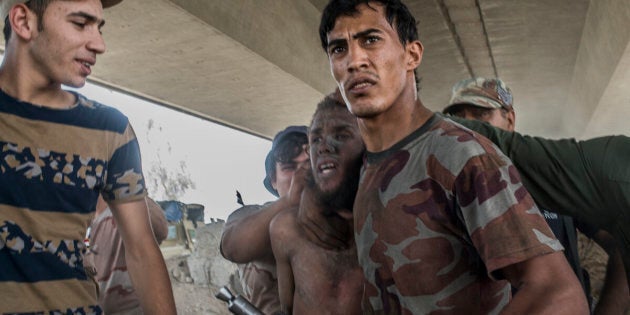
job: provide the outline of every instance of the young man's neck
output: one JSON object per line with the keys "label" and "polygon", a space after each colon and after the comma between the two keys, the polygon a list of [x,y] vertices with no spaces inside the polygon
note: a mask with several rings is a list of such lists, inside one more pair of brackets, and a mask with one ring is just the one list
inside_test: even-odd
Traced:
{"label": "young man's neck", "polygon": [[60,109],[64,109],[72,107],[77,102],[73,94],[63,90],[60,83],[52,82],[46,78],[36,71],[32,71],[32,67],[24,66],[18,62],[8,52],[3,63],[0,67],[0,89],[9,95],[21,101],[45,107]]}
{"label": "young man's neck", "polygon": [[413,101],[401,102],[393,106],[386,112],[374,117],[365,119],[359,118],[358,122],[362,137],[365,143],[367,151],[372,152],[380,152],[388,149],[422,126],[434,113],[426,108],[419,99]]}

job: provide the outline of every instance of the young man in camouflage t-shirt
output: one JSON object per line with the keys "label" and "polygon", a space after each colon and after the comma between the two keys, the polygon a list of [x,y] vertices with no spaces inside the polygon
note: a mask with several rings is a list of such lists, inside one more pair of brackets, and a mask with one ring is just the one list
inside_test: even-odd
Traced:
{"label": "young man in camouflage t-shirt", "polygon": [[[383,314],[410,314],[449,313],[456,314],[519,313],[587,314],[587,304],[577,280],[561,252],[558,244],[521,182],[513,165],[486,140],[478,138],[472,133],[436,116],[422,104],[417,95],[415,70],[422,60],[423,47],[418,38],[415,20],[405,5],[398,1],[361,1],[333,0],[324,8],[320,28],[320,38],[329,58],[332,72],[349,109],[358,119],[359,127],[368,152],[354,206],[354,225],[359,262],[366,278],[363,312]],[[509,284],[520,289],[511,300]]]}

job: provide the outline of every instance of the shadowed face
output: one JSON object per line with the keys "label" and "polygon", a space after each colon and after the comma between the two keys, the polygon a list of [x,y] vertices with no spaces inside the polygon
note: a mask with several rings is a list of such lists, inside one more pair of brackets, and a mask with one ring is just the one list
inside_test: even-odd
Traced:
{"label": "shadowed face", "polygon": [[[314,181],[319,191],[324,195],[332,196],[337,195],[341,190],[356,187],[358,183],[358,179],[364,147],[358,127],[356,118],[344,107],[324,109],[317,113],[312,122],[309,133],[310,155]],[[356,188],[350,193],[353,201]]]}
{"label": "shadowed face", "polygon": [[289,191],[291,184],[292,179],[298,165],[304,161],[308,160],[308,156],[306,151],[302,151],[299,155],[295,157],[292,161],[288,162],[276,162],[276,167],[275,176],[271,182],[273,188],[277,190],[279,198],[285,196]]}
{"label": "shadowed face", "polygon": [[450,111],[451,115],[471,120],[477,120],[486,122],[495,127],[512,132],[515,128],[513,111],[497,108],[486,108],[469,104],[460,104],[454,106]]}

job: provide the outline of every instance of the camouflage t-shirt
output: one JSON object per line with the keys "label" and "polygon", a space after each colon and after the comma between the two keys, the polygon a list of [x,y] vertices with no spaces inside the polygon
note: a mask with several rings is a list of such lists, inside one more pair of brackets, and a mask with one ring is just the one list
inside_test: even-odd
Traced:
{"label": "camouflage t-shirt", "polygon": [[530,196],[521,183],[519,175],[511,162],[486,139],[448,120],[434,115],[425,125],[386,151],[367,154],[354,208],[356,238],[359,260],[367,281],[364,294],[365,313],[390,314],[479,314],[497,313],[510,301],[510,286],[496,271],[506,266],[540,255],[562,250]]}
{"label": "camouflage t-shirt", "polygon": [[99,193],[112,203],[121,203],[144,199],[146,194],[137,139],[127,118],[116,109],[89,100],[76,93],[77,105],[65,110],[53,109],[22,102],[0,91],[0,267],[0,314],[101,314],[102,310],[97,304],[95,283],[86,275],[82,261],[86,250],[84,242],[87,227],[92,219]]}

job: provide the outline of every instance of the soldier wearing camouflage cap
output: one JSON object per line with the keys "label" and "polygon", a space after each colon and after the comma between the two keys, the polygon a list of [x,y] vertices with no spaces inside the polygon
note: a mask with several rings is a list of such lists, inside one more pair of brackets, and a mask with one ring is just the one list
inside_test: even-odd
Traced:
{"label": "soldier wearing camouflage cap", "polygon": [[460,81],[453,86],[451,99],[448,106],[443,111],[443,113],[464,118],[484,121],[508,131],[514,131],[515,125],[515,113],[513,107],[513,97],[510,89],[501,79],[495,78],[489,79],[478,77]]}
{"label": "soldier wearing camouflage cap", "polygon": [[[388,314],[425,314],[432,313],[473,314],[509,313],[514,314],[588,314],[587,303],[557,241],[512,168],[512,163],[482,137],[477,137],[469,130],[429,110],[418,97],[415,70],[421,65],[424,47],[418,39],[416,21],[408,7],[398,0],[376,1],[331,0],[323,10],[319,32],[322,46],[328,57],[332,74],[350,112],[355,115],[366,149],[352,215],[358,259],[364,275],[363,313]],[[331,230],[325,221],[305,210],[301,225],[317,232],[315,243]],[[510,299],[511,286],[522,289]],[[553,303],[541,303],[540,296]]]}
{"label": "soldier wearing camouflage cap", "polygon": [[[624,283],[615,279],[622,279],[624,275],[622,263],[618,248],[611,240],[612,236],[604,230],[593,226],[590,221],[579,220],[541,208],[541,212],[554,233],[565,249],[564,254],[577,277],[581,283],[589,302],[592,302],[590,284],[587,277],[584,273],[581,265],[578,250],[576,228],[589,239],[594,241],[607,251],[610,260],[607,265],[609,269],[606,273],[605,285],[607,289],[602,291],[599,301],[596,306],[596,314],[622,313],[623,305],[628,304],[627,288],[623,288]],[[443,112],[452,116],[486,122],[495,127],[511,132],[515,130],[513,99],[510,88],[500,79],[473,78],[460,81],[453,86],[451,100]],[[459,123],[480,133],[485,134],[467,122],[453,118]],[[536,163],[531,160],[531,167],[536,168]],[[519,170],[523,169],[522,165],[515,163]],[[534,198],[538,197],[534,193]]]}

